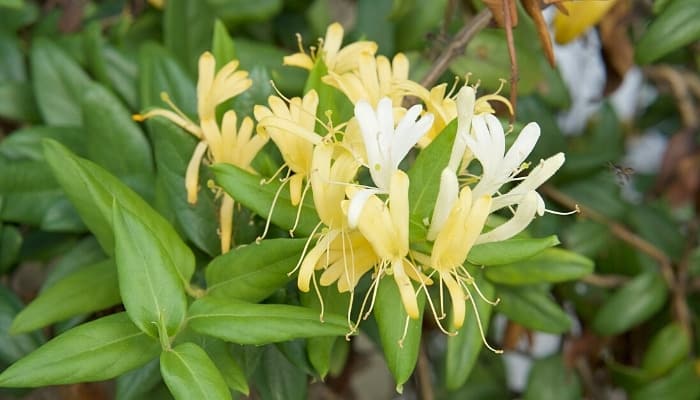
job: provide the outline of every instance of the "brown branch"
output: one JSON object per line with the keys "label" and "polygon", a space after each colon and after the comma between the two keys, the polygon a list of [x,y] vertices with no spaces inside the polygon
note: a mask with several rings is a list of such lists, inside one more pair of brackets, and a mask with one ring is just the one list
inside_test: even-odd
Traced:
{"label": "brown branch", "polygon": [[491,11],[486,8],[481,11],[464,26],[456,35],[445,50],[434,63],[432,67],[421,81],[421,84],[425,87],[430,87],[434,85],[438,79],[447,69],[451,61],[457,56],[463,54],[466,46],[471,39],[481,30],[487,26],[491,19],[492,15]]}
{"label": "brown branch", "polygon": [[[700,122],[697,115],[697,109],[691,95],[688,82],[682,73],[670,66],[666,65],[648,66],[644,70],[645,75],[651,79],[657,81],[666,82],[668,83],[672,93],[676,100],[681,117],[684,126],[693,129],[699,126]],[[689,85],[695,85],[698,83],[694,82]]]}
{"label": "brown branch", "polygon": [[519,75],[516,52],[514,43],[513,28],[513,22],[511,18],[511,6],[510,2],[514,0],[503,0],[503,9],[505,25],[504,27],[509,56],[511,64],[510,91],[510,102],[513,108],[510,118],[511,123],[513,123],[516,115],[517,99],[517,87],[519,79]]}
{"label": "brown branch", "polygon": [[629,277],[621,275],[605,275],[591,274],[581,278],[582,282],[595,286],[606,288],[612,288],[621,286],[628,282],[630,279]]}

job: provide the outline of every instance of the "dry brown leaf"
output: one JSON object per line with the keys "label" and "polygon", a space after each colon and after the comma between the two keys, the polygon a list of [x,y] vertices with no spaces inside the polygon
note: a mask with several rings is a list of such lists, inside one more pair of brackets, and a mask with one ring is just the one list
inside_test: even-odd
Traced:
{"label": "dry brown leaf", "polygon": [[552,45],[547,25],[543,18],[541,5],[539,0],[520,0],[527,13],[531,18],[535,24],[538,34],[541,43],[546,57],[552,67],[554,67],[555,63]]}
{"label": "dry brown leaf", "polygon": [[483,0],[483,2],[491,11],[494,19],[499,27],[505,28],[506,24],[504,12],[504,4],[507,2],[510,12],[509,11],[511,23],[510,26],[513,27],[517,26],[518,20],[517,8],[516,5],[515,0]]}
{"label": "dry brown leaf", "polygon": [[604,94],[609,94],[619,87],[626,73],[634,64],[634,53],[633,46],[628,36],[627,31],[630,18],[631,6],[629,0],[619,0],[608,12],[599,23],[600,38],[607,72],[606,83]]}

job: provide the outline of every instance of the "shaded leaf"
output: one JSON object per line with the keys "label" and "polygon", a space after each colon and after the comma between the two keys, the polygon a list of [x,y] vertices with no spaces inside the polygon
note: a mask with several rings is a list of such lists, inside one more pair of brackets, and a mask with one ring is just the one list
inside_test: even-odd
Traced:
{"label": "shaded leaf", "polygon": [[494,282],[514,285],[533,284],[543,282],[560,282],[577,279],[592,273],[594,266],[593,261],[570,251],[558,248],[549,248],[528,259],[504,265],[491,266],[485,269],[485,274],[488,279]]}
{"label": "shaded leaf", "polygon": [[188,400],[192,399],[213,400],[230,399],[231,395],[220,372],[202,348],[193,343],[183,343],[171,350],[164,351],[161,355],[161,372],[163,379],[176,400]]}
{"label": "shaded leaf", "polygon": [[700,38],[700,25],[694,22],[700,19],[700,3],[693,0],[674,0],[664,8],[662,13],[653,20],[648,29],[639,40],[635,47],[635,60],[641,64],[648,64],[679,48],[688,44]]}
{"label": "shaded leaf", "polygon": [[575,372],[565,366],[561,355],[555,355],[535,361],[529,374],[527,389],[524,395],[524,400],[574,400],[583,398],[581,384]]}
{"label": "shaded leaf", "polygon": [[540,331],[554,333],[562,333],[568,331],[571,327],[571,322],[567,314],[553,301],[548,293],[535,287],[525,286],[517,287],[497,286],[497,295],[501,300],[496,309],[496,311],[503,313],[510,319],[528,328]]}
{"label": "shaded leaf", "polygon": [[555,235],[543,238],[516,238],[503,241],[480,244],[473,247],[468,254],[467,261],[475,265],[487,266],[508,264],[535,256],[547,248],[555,246],[559,244],[559,240]]}
{"label": "shaded leaf", "polygon": [[652,339],[643,357],[641,367],[653,377],[657,377],[662,375],[677,365],[683,360],[687,358],[690,353],[691,346],[690,339],[687,332],[679,324],[674,322],[668,325],[658,332]]}

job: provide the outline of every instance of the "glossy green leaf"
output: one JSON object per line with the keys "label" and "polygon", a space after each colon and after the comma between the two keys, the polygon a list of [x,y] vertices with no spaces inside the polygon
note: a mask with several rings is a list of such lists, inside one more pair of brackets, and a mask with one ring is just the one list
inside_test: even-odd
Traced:
{"label": "glossy green leaf", "polygon": [[[403,385],[411,376],[415,368],[418,357],[421,339],[423,310],[425,305],[425,296],[422,292],[418,298],[418,308],[420,312],[419,318],[415,320],[409,318],[404,308],[397,285],[392,277],[388,276],[380,280],[374,310],[374,316],[377,322],[384,355],[388,366],[396,382],[396,388],[398,392],[402,392]],[[408,329],[404,328],[408,322]]]}
{"label": "glossy green leaf", "polygon": [[525,260],[503,265],[492,266],[485,269],[485,274],[488,279],[494,282],[513,285],[533,284],[543,282],[560,282],[578,279],[593,272],[594,265],[593,261],[570,251],[559,248],[549,248],[530,258]]}
{"label": "glossy green leaf", "polygon": [[575,371],[565,365],[561,355],[554,355],[543,359],[536,360],[533,365],[529,375],[527,387],[523,399],[526,400],[574,400],[583,398],[581,384]]}
{"label": "glossy green leaf", "polygon": [[22,236],[20,232],[16,227],[9,225],[4,225],[0,223],[0,276],[13,265],[17,261],[22,243]]}
{"label": "glossy green leaf", "polygon": [[119,99],[101,86],[95,84],[82,94],[83,127],[88,134],[85,139],[88,158],[97,162],[111,173],[121,177],[126,177],[151,174],[153,167],[150,145],[136,123],[131,118],[130,112],[120,103]]}
{"label": "glossy green leaf", "polygon": [[18,314],[13,323],[11,329],[11,333],[23,333],[81,314],[102,310],[121,303],[119,292],[116,266],[112,260],[106,260],[96,264],[84,267],[57,282],[43,292]]}
{"label": "glossy green leaf", "polygon": [[235,59],[236,56],[235,45],[224,24],[220,20],[216,20],[214,24],[212,43],[212,52],[216,60],[217,70],[227,63]]}
{"label": "glossy green leaf", "polygon": [[410,217],[410,242],[424,242],[428,227],[425,222],[431,219],[439,190],[440,178],[442,171],[448,164],[451,151],[457,129],[457,122],[455,118],[430,144],[418,154],[415,162],[407,172],[410,180],[409,191]]}
{"label": "glossy green leaf", "polygon": [[133,325],[125,313],[120,313],[98,319],[79,326],[55,338],[27,356],[18,361],[0,374],[0,387],[35,387],[91,381],[99,381],[109,379],[142,365],[158,355],[160,348],[159,343],[146,335]]}
{"label": "glossy green leaf", "polygon": [[208,355],[212,360],[221,374],[224,380],[229,388],[237,391],[242,394],[249,395],[250,390],[248,385],[246,376],[242,368],[234,358],[230,350],[230,344],[214,338],[207,338],[203,346]]}
{"label": "glossy green leaf", "polygon": [[43,281],[40,292],[43,292],[59,281],[84,267],[92,265],[104,260],[106,258],[98,243],[93,236],[89,236],[63,250],[60,258],[55,262]]}
{"label": "glossy green leaf", "polygon": [[87,75],[74,60],[59,47],[47,39],[40,38],[32,42],[30,58],[34,89],[34,93],[41,115],[46,123],[53,125],[78,125],[82,124],[81,100],[85,92],[93,83]]}
{"label": "glossy green leaf", "polygon": [[[288,53],[269,43],[251,40],[241,36],[235,36],[234,40],[236,44],[236,54],[240,61],[242,69],[252,71],[256,67],[263,67],[269,72],[269,76],[273,79],[278,89],[283,93],[302,93],[308,72],[299,68],[292,68],[281,65],[281,61]],[[262,82],[255,82],[256,86]]]}
{"label": "glossy green leaf", "polygon": [[473,247],[468,254],[467,261],[474,265],[487,266],[508,264],[533,257],[547,248],[555,246],[559,244],[559,239],[553,235],[542,238],[516,238],[498,242],[480,244]]}
{"label": "glossy green leaf", "polygon": [[166,3],[163,15],[163,40],[166,46],[181,64],[186,67],[191,76],[197,76],[198,57],[210,47],[215,16],[206,1],[171,0]]}
{"label": "glossy green leaf", "polygon": [[240,344],[254,344],[258,345],[300,338],[324,336],[336,336],[345,335],[349,329],[346,319],[342,316],[326,313],[321,323],[318,311],[298,306],[271,304],[258,304],[248,303],[236,300],[205,297],[195,301],[190,308],[188,315],[188,324],[196,332]]}
{"label": "glossy green leaf", "polygon": [[668,295],[668,290],[662,276],[655,272],[648,272],[637,276],[620,289],[601,306],[592,324],[593,329],[601,335],[615,335],[625,331],[645,321],[662,308]]}
{"label": "glossy green leaf", "polygon": [[643,357],[641,367],[653,377],[657,377],[663,375],[689,356],[691,349],[691,345],[689,335],[679,324],[674,322],[668,325],[658,332],[652,339]]}
{"label": "glossy green leaf", "polygon": [[569,317],[552,299],[548,292],[538,289],[540,288],[525,286],[518,287],[498,286],[496,294],[501,300],[495,310],[502,313],[512,320],[528,328],[544,332],[555,333],[562,333],[568,331],[571,327],[571,321]]}
{"label": "glossy green leaf", "polygon": [[187,302],[182,282],[177,271],[176,264],[183,261],[171,259],[165,246],[159,239],[165,235],[155,227],[147,225],[138,212],[131,212],[116,202],[114,206],[115,260],[117,267],[120,293],[127,312],[134,323],[145,332],[153,336],[158,336],[158,324],[163,324],[168,334],[173,335],[178,332],[186,314]]}
{"label": "glossy green leaf", "polygon": [[306,239],[269,239],[262,241],[258,244],[254,243],[236,248],[223,255],[217,257],[206,267],[206,278],[208,286],[207,293],[216,297],[229,298],[253,302],[261,301],[286,284],[291,279],[289,275],[299,261]]}
{"label": "glossy green leaf", "polygon": [[44,338],[40,331],[36,331],[31,333],[18,335],[11,335],[9,332],[12,322],[16,315],[24,306],[14,293],[3,285],[0,285],[0,368],[4,368],[8,365],[16,361],[37,348],[44,342]]}
{"label": "glossy green leaf", "polygon": [[171,261],[176,266],[182,285],[188,285],[194,270],[194,257],[190,249],[183,242],[169,223],[152,209],[145,201],[115,177],[96,164],[76,156],[56,141],[46,140],[44,144],[44,153],[56,177],[85,223],[98,240],[104,251],[110,256],[114,251],[114,238],[112,224],[112,205],[115,200],[125,209],[138,215],[141,221],[159,234],[156,239],[159,243],[159,247],[164,249]]}
{"label": "glossy green leaf", "polygon": [[[220,253],[220,243],[216,234],[218,227],[218,219],[214,217],[218,212],[214,199],[214,195],[211,191],[203,189],[198,192],[197,204],[193,205],[188,202],[185,187],[185,175],[188,163],[196,145],[196,141],[193,136],[171,123],[160,119],[155,119],[147,122],[154,145],[157,168],[157,180],[164,193],[165,200],[172,210],[178,226],[185,236],[200,249],[212,256]],[[202,176],[199,187],[206,188],[206,177]]]}
{"label": "glossy green leaf", "polygon": [[260,0],[253,2],[245,0],[206,0],[202,3],[208,4],[215,14],[227,24],[233,24],[245,22],[262,21],[270,18],[277,14],[282,8],[283,4],[283,0]]}
{"label": "glossy green leaf", "polygon": [[309,74],[304,89],[304,94],[311,90],[315,90],[319,97],[319,101],[316,116],[320,121],[327,121],[327,111],[332,110],[331,117],[334,125],[339,125],[350,119],[353,115],[353,105],[341,91],[323,82],[322,78],[328,74],[328,70],[323,58],[318,58]]}
{"label": "glossy green leaf", "polygon": [[0,81],[0,117],[10,120],[28,122],[35,122],[40,120],[39,113],[30,83],[24,82],[4,82]]}
{"label": "glossy green leaf", "polygon": [[700,3],[693,0],[674,0],[664,8],[662,13],[652,21],[647,30],[635,45],[635,60],[641,64],[647,64],[655,61],[673,51],[700,39],[700,26],[696,22],[700,17]]}
{"label": "glossy green leaf", "polygon": [[673,369],[669,374],[662,378],[640,387],[633,391],[630,396],[630,400],[653,400],[662,399],[685,400],[694,400],[700,397],[700,377],[697,372],[697,368],[691,361],[680,365]]}
{"label": "glossy green leaf", "polygon": [[[291,229],[294,225],[297,213],[297,207],[292,206],[288,188],[279,189],[280,183],[276,180],[268,184],[261,184],[263,178],[250,173],[230,164],[217,164],[209,168],[214,172],[216,183],[237,201],[264,218],[267,218],[275,198],[275,194],[279,191],[270,220],[274,224],[284,229]],[[308,236],[314,229],[319,222],[310,194],[307,194],[301,206],[299,221],[295,230],[296,235]]]}
{"label": "glossy green leaf", "polygon": [[204,400],[214,400],[231,399],[231,395],[219,370],[202,348],[193,343],[183,343],[171,350],[165,351],[161,354],[161,373],[166,384],[175,398],[181,400],[199,399]]}
{"label": "glossy green leaf", "polygon": [[[479,318],[471,312],[472,308],[468,308],[468,313],[463,326],[457,332],[457,336],[448,336],[445,364],[445,382],[447,390],[456,390],[462,386],[470,375],[477,361],[478,356],[484,346],[479,324],[479,320],[485,336],[489,327],[493,307],[478,297],[474,297]],[[487,281],[479,278],[477,283],[482,294],[489,299],[495,298],[495,287]]]}
{"label": "glossy green leaf", "polygon": [[136,60],[131,54],[119,49],[106,44],[103,50],[103,56],[105,60],[106,68],[106,72],[110,88],[124,100],[131,109],[139,109],[138,82],[141,78]]}

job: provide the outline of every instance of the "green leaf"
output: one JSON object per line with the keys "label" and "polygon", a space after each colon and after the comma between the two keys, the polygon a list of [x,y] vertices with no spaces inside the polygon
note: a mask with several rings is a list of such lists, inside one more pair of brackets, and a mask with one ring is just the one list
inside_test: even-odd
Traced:
{"label": "green leaf", "polygon": [[617,292],[602,305],[592,323],[592,328],[601,335],[615,335],[625,331],[645,321],[662,308],[666,300],[668,293],[666,285],[661,275],[655,272],[647,272],[640,275],[630,281],[623,287],[617,290]]}
{"label": "green leaf", "polygon": [[142,76],[139,73],[137,62],[131,54],[108,45],[106,45],[102,51],[106,66],[106,72],[110,88],[124,100],[131,109],[138,109],[139,105],[138,92],[138,84]]}
{"label": "green leaf", "polygon": [[528,238],[516,238],[504,241],[480,244],[473,247],[468,254],[467,261],[475,265],[487,266],[508,264],[530,258],[550,247],[558,245],[559,241],[557,237],[553,235],[543,238],[538,238],[534,239]]}
{"label": "green leaf", "polygon": [[23,333],[81,314],[102,310],[121,303],[119,292],[116,266],[112,260],[106,260],[96,264],[84,267],[62,279],[44,291],[17,315],[11,327],[11,333]]}
{"label": "green leaf", "polygon": [[666,376],[660,379],[639,387],[631,393],[630,400],[653,400],[662,399],[685,400],[694,400],[700,397],[700,377],[698,376],[696,367],[693,362],[686,362],[676,367]]}
{"label": "green leaf", "polygon": [[39,114],[31,86],[28,82],[7,82],[0,81],[0,117],[10,120],[28,122],[35,122],[40,120]]}
{"label": "green leaf", "polygon": [[16,315],[23,307],[22,303],[13,292],[6,288],[5,285],[0,285],[0,368],[4,368],[37,348],[43,343],[45,339],[40,331],[36,331],[31,333],[18,335],[11,335],[9,332],[11,324]]}
{"label": "green leaf", "polygon": [[79,155],[85,155],[85,133],[81,127],[35,126],[15,130],[0,142],[0,155],[12,160],[18,160],[25,159],[35,161],[39,161],[44,159],[41,141],[45,138],[51,138],[61,143]]}
{"label": "green leaf", "polygon": [[212,43],[212,52],[216,60],[217,71],[227,63],[234,60],[236,56],[235,45],[225,26],[221,21],[217,19],[214,24]]}
{"label": "green leaf", "polygon": [[166,384],[175,398],[181,400],[199,399],[204,400],[213,400],[230,399],[231,395],[219,370],[202,348],[193,343],[183,343],[171,350],[165,351],[161,354],[161,373]]}
{"label": "green leaf", "polygon": [[[268,184],[260,184],[263,178],[250,173],[230,164],[217,164],[210,167],[214,174],[216,182],[220,186],[237,201],[264,218],[270,213],[270,207],[274,204],[274,210],[271,214],[270,221],[283,229],[291,229],[294,225],[297,213],[297,207],[292,206],[289,190],[285,188],[279,191],[280,183],[276,180]],[[309,236],[319,222],[310,193],[301,204],[301,211],[298,224],[294,232],[301,236]],[[275,195],[279,190],[278,200],[274,203]]]}
{"label": "green leaf", "polygon": [[180,238],[172,226],[140,197],[116,178],[99,166],[89,161],[76,156],[56,141],[46,140],[44,144],[44,153],[56,177],[85,223],[98,240],[106,253],[110,256],[114,251],[114,238],[112,224],[112,205],[115,200],[125,209],[138,215],[145,225],[159,233],[157,239],[160,248],[164,249],[172,263],[176,266],[178,274],[184,287],[188,285],[194,270],[194,257],[191,251]]}
{"label": "green leaf", "polygon": [[[283,93],[302,93],[307,76],[307,71],[299,68],[292,68],[281,65],[281,61],[288,53],[275,46],[265,42],[251,40],[240,36],[234,38],[236,45],[236,54],[240,61],[242,69],[250,71],[257,67],[263,67],[269,72],[269,76],[273,79],[276,84],[278,89]],[[254,80],[255,85],[260,85],[262,82]]]}
{"label": "green leaf", "polygon": [[9,225],[4,225],[0,223],[0,275],[4,274],[17,260],[19,255],[23,240],[20,232],[16,227]]}
{"label": "green leaf", "polygon": [[205,350],[216,366],[221,373],[224,380],[229,388],[237,391],[248,396],[250,391],[245,373],[234,358],[231,353],[229,344],[223,341],[209,337],[203,345]]}
{"label": "green leaf", "polygon": [[148,225],[140,217],[140,213],[133,213],[114,202],[115,260],[117,265],[120,291],[126,311],[134,323],[145,332],[153,336],[158,336],[158,324],[163,324],[167,332],[171,336],[178,332],[186,314],[187,302],[182,282],[177,271],[176,264],[183,261],[170,258],[165,245],[159,239],[165,235],[155,227]]}
{"label": "green leaf", "polygon": [[278,13],[282,8],[283,4],[282,0],[259,0],[252,2],[245,0],[206,0],[205,2],[218,17],[222,19],[227,25],[233,25],[238,23],[268,20]]}
{"label": "green leaf", "polygon": [[85,92],[93,83],[77,63],[60,48],[47,39],[38,37],[32,44],[30,57],[35,97],[41,114],[45,122],[51,125],[81,125],[82,117],[80,102]]}
{"label": "green leaf", "polygon": [[560,282],[578,279],[593,272],[594,265],[593,261],[570,251],[558,248],[549,248],[528,259],[510,264],[487,267],[484,272],[488,279],[494,282],[512,285],[534,284],[544,282]]}
{"label": "green leaf", "polygon": [[320,121],[327,121],[326,113],[330,110],[332,111],[331,117],[333,122],[336,126],[350,119],[353,115],[352,105],[344,94],[334,87],[323,82],[322,78],[328,74],[327,66],[324,62],[323,58],[318,58],[310,72],[304,88],[304,94],[308,93],[312,88],[318,94],[319,100],[316,116]]}
{"label": "green leaf", "polygon": [[528,380],[527,390],[525,391],[524,400],[574,400],[583,398],[581,384],[576,373],[565,365],[561,355],[554,355],[543,359],[536,360],[532,367]]}
{"label": "green leaf", "polygon": [[166,46],[181,64],[186,67],[191,76],[197,76],[198,57],[210,46],[215,15],[212,10],[205,1],[170,0],[166,3],[163,15],[163,40]]}
{"label": "green leaf", "polygon": [[205,297],[194,302],[190,308],[188,315],[189,326],[196,332],[240,344],[253,344],[258,345],[289,340],[299,338],[325,336],[339,336],[347,333],[348,327],[346,319],[341,316],[325,313],[323,323],[319,319],[319,313],[313,310],[298,306],[271,304],[253,304],[236,300]]}
{"label": "green leaf", "polygon": [[357,3],[357,12],[354,33],[357,37],[363,37],[376,42],[381,50],[385,54],[395,54],[394,43],[395,39],[394,24],[390,19],[392,10],[392,4],[393,0],[359,0]]}
{"label": "green leaf", "polygon": [[308,386],[306,374],[288,361],[276,346],[265,346],[259,366],[256,370],[255,377],[255,385],[259,392],[262,400],[303,400],[308,399]]}
{"label": "green leaf", "polygon": [[120,376],[116,379],[115,400],[141,400],[152,399],[147,394],[160,383],[162,384],[159,359],[156,358],[142,366]]}
{"label": "green leaf", "polygon": [[[482,337],[476,315],[469,314],[466,319],[464,324],[458,331],[456,336],[448,336],[447,341],[445,372],[445,376],[446,386],[448,390],[456,390],[462,386],[466,381],[476,363],[479,354],[484,346]],[[478,312],[479,320],[484,331],[484,337],[488,329],[493,307],[491,305],[479,298],[474,298]],[[481,292],[487,298],[492,300],[495,296],[495,287],[486,280],[479,279],[477,283]]]}
{"label": "green leaf", "polygon": [[440,178],[443,169],[447,167],[457,129],[457,122],[455,118],[430,144],[418,154],[415,162],[407,172],[410,180],[409,191],[410,217],[410,239],[412,243],[425,241],[428,227],[425,222],[431,219],[439,190]]}
{"label": "green leaf", "polygon": [[[212,191],[200,189],[196,205],[188,204],[185,186],[185,173],[196,144],[194,137],[168,121],[160,119],[146,121],[154,144],[157,169],[157,180],[164,192],[165,200],[173,211],[174,218],[184,235],[201,250],[212,256],[220,253],[220,243],[216,234],[218,227],[218,220],[214,217],[218,212]],[[208,177],[202,176],[200,180],[202,188],[206,187],[205,182]]]}
{"label": "green leaf", "polygon": [[611,243],[612,239],[610,231],[608,227],[602,224],[589,220],[581,220],[576,222],[565,230],[562,234],[562,239],[567,249],[580,255],[587,257],[594,257],[607,246]]}
{"label": "green leaf", "polygon": [[[349,307],[350,296],[349,293],[340,293],[335,285],[329,286],[320,286],[318,289],[323,300],[323,304],[321,304],[315,291],[305,292],[300,292],[300,301],[303,306],[317,310],[320,314],[322,305],[324,311],[340,315],[346,314]],[[343,339],[332,337],[321,337],[319,338],[308,338],[306,347],[308,359],[314,369],[323,380],[326,376],[331,368],[334,347],[336,347],[338,341]]]}
{"label": "green leaf", "polygon": [[[397,50],[404,51],[411,49],[416,50],[425,50],[431,45],[429,37],[435,30],[444,17],[445,8],[447,4],[447,0],[442,0],[429,2],[417,1],[405,1],[397,1],[404,4],[403,10],[408,9],[407,14],[396,21],[396,42]],[[394,6],[394,10],[398,9],[395,1]],[[409,4],[411,7],[404,7]]]}
{"label": "green leaf", "polygon": [[658,332],[652,339],[643,357],[641,367],[653,377],[659,377],[667,372],[689,356],[691,349],[691,345],[689,335],[678,323],[675,322],[668,325]]}
{"label": "green leaf", "polygon": [[700,26],[696,22],[700,17],[700,3],[693,0],[674,0],[664,8],[662,14],[654,19],[647,30],[635,45],[635,59],[640,64],[648,64],[655,61],[673,51],[700,39]]}
{"label": "green leaf", "polygon": [[89,133],[86,139],[87,157],[97,162],[110,172],[120,177],[143,176],[149,176],[153,169],[153,163],[150,145],[136,123],[134,123],[129,112],[115,96],[101,86],[95,84],[82,94],[82,102],[83,124],[85,131]]}
{"label": "green leaf", "polygon": [[92,265],[104,260],[106,258],[98,243],[93,236],[88,236],[73,245],[69,248],[63,250],[59,260],[55,262],[45,278],[41,287],[40,292],[45,291],[59,281],[84,267]]}
{"label": "green leaf", "polygon": [[[19,36],[8,30],[3,29],[0,33],[0,54],[4,54],[0,62],[0,82],[14,81],[15,82],[25,82],[27,78],[26,66],[22,49],[22,43]],[[5,29],[7,26],[2,25]]]}
{"label": "green leaf", "polygon": [[495,310],[502,313],[510,319],[528,328],[544,332],[555,333],[563,333],[568,331],[571,327],[571,322],[569,317],[551,298],[548,292],[539,289],[535,287],[523,286],[517,287],[497,286],[497,294],[501,301]]}
{"label": "green leaf", "polygon": [[118,313],[81,325],[62,334],[14,364],[0,374],[0,387],[36,387],[52,385],[105,380],[118,376],[147,362],[158,355],[160,348],[158,342],[147,336],[133,325],[125,313]]}
{"label": "green leaf", "polygon": [[9,8],[19,9],[23,7],[24,1],[22,0],[0,0],[0,7]]}
{"label": "green leaf", "polygon": [[223,255],[217,257],[206,267],[207,293],[211,296],[255,302],[265,299],[290,280],[289,274],[299,261],[303,247],[307,241],[303,239],[269,239],[262,241],[258,244],[254,243],[236,248]]}
{"label": "green leaf", "polygon": [[194,83],[183,68],[173,57],[169,52],[162,47],[152,43],[146,43],[139,50],[139,77],[140,101],[142,107],[165,106],[160,96],[162,92],[167,93],[174,103],[189,116],[196,115],[197,110],[196,91]]}
{"label": "green leaf", "polygon": [[[404,308],[398,288],[392,277],[386,276],[379,283],[374,312],[374,316],[377,322],[384,355],[388,366],[397,384],[396,388],[398,392],[402,392],[403,385],[411,376],[415,368],[418,357],[422,330],[421,326],[425,301],[425,295],[421,292],[418,298],[418,308],[420,312],[419,318],[415,320],[409,318]],[[408,323],[408,327],[405,331],[406,323]]]}

